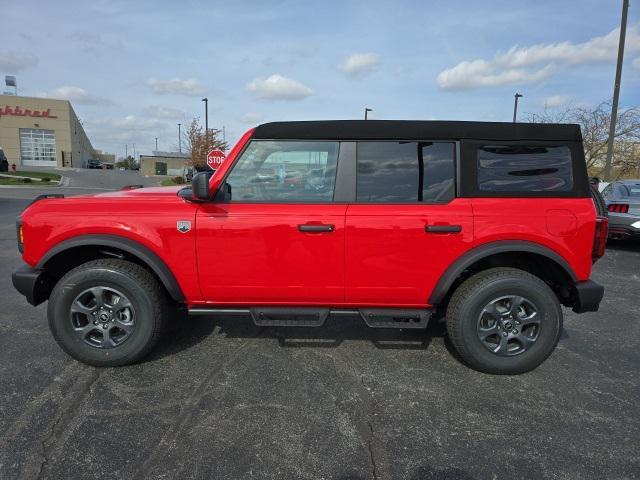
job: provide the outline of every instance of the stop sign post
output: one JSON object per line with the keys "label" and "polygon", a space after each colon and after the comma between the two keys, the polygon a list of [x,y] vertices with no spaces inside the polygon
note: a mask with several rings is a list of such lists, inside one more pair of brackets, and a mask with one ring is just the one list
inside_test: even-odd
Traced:
{"label": "stop sign post", "polygon": [[225,153],[218,149],[212,149],[207,155],[207,164],[212,170],[216,170],[220,168],[224,162],[226,158]]}

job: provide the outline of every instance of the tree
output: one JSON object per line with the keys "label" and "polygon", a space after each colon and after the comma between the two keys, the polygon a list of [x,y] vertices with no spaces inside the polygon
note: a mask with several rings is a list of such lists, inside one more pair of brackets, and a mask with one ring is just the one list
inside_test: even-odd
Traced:
{"label": "tree", "polygon": [[[600,172],[604,169],[611,116],[611,101],[605,101],[594,107],[581,106],[577,107],[570,106],[563,109],[550,109],[546,108],[542,114],[528,114],[527,118],[529,122],[548,123],[576,123],[581,126],[586,162],[588,168],[593,172]],[[614,138],[614,147],[613,166],[617,177],[625,176],[640,166],[640,108],[633,107],[619,110]]]}
{"label": "tree", "polygon": [[194,118],[186,130],[183,141],[184,145],[184,151],[190,154],[191,158],[190,164],[199,169],[207,168],[207,156],[208,152],[214,149],[219,149],[226,152],[227,147],[227,143],[220,139],[221,131],[217,129],[209,129],[209,132],[205,132],[203,127],[199,122],[198,118]]}
{"label": "tree", "polygon": [[137,169],[137,163],[134,158],[130,155],[126,158],[122,158],[121,156],[120,160],[114,165],[118,168],[124,168],[127,170],[133,170]]}

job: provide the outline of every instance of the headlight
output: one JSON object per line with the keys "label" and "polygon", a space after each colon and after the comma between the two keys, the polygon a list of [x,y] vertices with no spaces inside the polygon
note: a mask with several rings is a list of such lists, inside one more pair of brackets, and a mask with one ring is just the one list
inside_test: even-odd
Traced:
{"label": "headlight", "polygon": [[640,229],[640,221],[635,221],[637,222],[632,223],[631,226],[632,227],[638,229]]}
{"label": "headlight", "polygon": [[24,253],[24,236],[22,223],[20,218],[19,217],[16,221],[18,249],[20,253]]}

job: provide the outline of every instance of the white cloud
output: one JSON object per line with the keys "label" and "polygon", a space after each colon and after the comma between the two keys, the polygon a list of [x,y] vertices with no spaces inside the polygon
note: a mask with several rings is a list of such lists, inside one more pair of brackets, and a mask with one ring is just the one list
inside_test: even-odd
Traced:
{"label": "white cloud", "polygon": [[47,92],[42,92],[36,95],[38,96],[57,99],[69,100],[71,103],[86,105],[101,105],[106,106],[115,104],[112,100],[102,97],[92,95],[83,88],[75,86],[63,86]]}
{"label": "white cloud", "polygon": [[[442,71],[437,77],[437,82],[440,88],[450,90],[460,90],[481,87],[490,87],[504,85],[515,85],[540,82],[552,75],[561,67],[569,67],[584,64],[615,61],[618,47],[619,29],[615,29],[604,36],[596,37],[582,43],[565,42],[549,44],[539,44],[528,47],[515,46],[504,53],[497,53],[491,60],[479,59],[471,61],[464,61],[449,69]],[[640,51],[640,30],[636,24],[628,30],[626,41],[626,51],[632,53]]]}
{"label": "white cloud", "polygon": [[260,113],[254,112],[249,112],[242,116],[240,120],[242,123],[254,125],[259,123],[263,120],[264,116]]}
{"label": "white cloud", "polygon": [[207,94],[207,88],[196,79],[186,79],[176,78],[165,80],[163,80],[152,77],[147,80],[147,85],[151,88],[154,93],[161,94],[173,94],[191,96],[201,96]]}
{"label": "white cloud", "polygon": [[144,109],[145,115],[155,118],[164,119],[183,119],[187,117],[186,112],[178,109],[156,105],[150,105]]}
{"label": "white cloud", "polygon": [[375,71],[379,64],[379,56],[374,53],[355,53],[346,58],[341,67],[342,70],[347,74],[354,77],[362,77]]}
{"label": "white cloud", "polygon": [[247,84],[247,90],[254,94],[257,98],[265,100],[289,100],[287,101],[301,100],[314,94],[313,90],[299,82],[289,78],[277,74],[273,74],[267,78],[258,78]]}
{"label": "white cloud", "polygon": [[550,108],[554,108],[559,107],[568,103],[571,98],[567,95],[554,95],[545,98],[543,103],[545,107]]}
{"label": "white cloud", "polygon": [[30,54],[11,52],[13,53],[8,53],[0,54],[0,71],[10,74],[17,73],[30,67],[35,66],[38,62],[38,58],[35,56]]}

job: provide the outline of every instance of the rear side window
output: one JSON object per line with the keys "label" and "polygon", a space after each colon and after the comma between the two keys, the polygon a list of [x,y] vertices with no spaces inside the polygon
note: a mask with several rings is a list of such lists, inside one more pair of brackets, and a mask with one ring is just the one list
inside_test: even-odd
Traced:
{"label": "rear side window", "polygon": [[412,203],[416,202],[435,203],[443,203],[452,200],[455,195],[455,144],[451,142],[392,142],[380,141],[376,142],[357,142],[357,174],[356,199],[360,202],[393,203]]}
{"label": "rear side window", "polygon": [[640,184],[632,184],[630,185],[626,185],[626,187],[628,191],[628,196],[635,197],[637,198],[640,197]]}
{"label": "rear side window", "polygon": [[572,158],[568,146],[527,146],[523,145],[497,146],[487,145],[478,148],[478,184],[480,191],[495,192],[534,192],[549,191],[566,192],[573,190]]}

